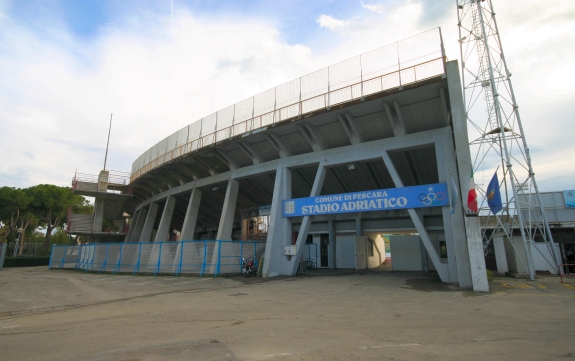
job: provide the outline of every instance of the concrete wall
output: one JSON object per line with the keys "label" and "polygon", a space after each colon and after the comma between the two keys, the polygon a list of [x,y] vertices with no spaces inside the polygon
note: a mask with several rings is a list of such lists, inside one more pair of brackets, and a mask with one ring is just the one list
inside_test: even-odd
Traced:
{"label": "concrete wall", "polygon": [[[514,237],[511,241],[504,237],[505,250],[508,269],[510,273],[524,274],[528,273],[526,268],[527,262],[525,254],[525,251],[521,237]],[[531,247],[531,252],[535,271],[548,271],[553,274],[558,274],[553,262],[553,258],[546,244],[542,243],[533,243]],[[557,253],[560,254],[559,246],[558,244],[554,244]]]}
{"label": "concrete wall", "polygon": [[[567,208],[565,204],[565,199],[563,191],[556,192],[540,193],[542,205],[544,208],[549,223],[560,223],[575,222],[575,208]],[[528,197],[524,196],[519,196],[520,204],[534,201],[534,195],[529,195]],[[524,217],[527,217],[527,212],[523,212]]]}
{"label": "concrete wall", "polygon": [[[373,268],[378,267],[384,262],[386,258],[385,251],[385,244],[380,234],[376,236],[378,237],[370,238],[370,242],[367,247],[373,247],[373,256],[369,256],[368,252],[368,268]],[[379,249],[379,254],[378,252]]]}

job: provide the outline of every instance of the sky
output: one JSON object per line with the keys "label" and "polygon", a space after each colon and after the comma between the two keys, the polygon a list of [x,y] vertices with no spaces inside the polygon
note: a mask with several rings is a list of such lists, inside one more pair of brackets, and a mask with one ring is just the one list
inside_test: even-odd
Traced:
{"label": "sky", "polygon": [[[108,169],[129,172],[135,159],[154,144],[193,121],[280,84],[343,60],[435,27],[441,26],[448,60],[459,58],[456,1],[452,0],[281,0],[122,0],[0,0],[0,186],[26,187],[42,183],[69,186],[75,172],[97,174],[103,167],[110,115],[114,114],[107,165]],[[521,2],[494,0],[494,6],[509,67],[540,191],[574,190],[575,160],[574,124],[575,104],[575,2],[560,0],[525,0]]]}

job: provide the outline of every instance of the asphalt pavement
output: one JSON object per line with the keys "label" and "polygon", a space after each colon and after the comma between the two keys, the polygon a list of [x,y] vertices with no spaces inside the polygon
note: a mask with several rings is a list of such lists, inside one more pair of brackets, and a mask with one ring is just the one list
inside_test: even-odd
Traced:
{"label": "asphalt pavement", "polygon": [[519,360],[575,360],[575,279],[571,278],[560,284],[558,277],[542,276],[533,281],[495,276],[488,294],[475,293],[442,283],[435,274],[416,272],[393,272],[381,269],[357,272],[349,271],[311,271],[302,276],[265,279],[254,277],[188,277],[97,274],[66,270],[48,270],[44,267],[8,268],[0,271],[0,360],[121,360],[125,361],[180,360]]}

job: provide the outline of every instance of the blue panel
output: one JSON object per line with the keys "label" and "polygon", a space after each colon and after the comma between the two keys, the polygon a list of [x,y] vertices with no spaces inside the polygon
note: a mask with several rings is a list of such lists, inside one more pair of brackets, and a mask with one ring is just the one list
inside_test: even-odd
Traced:
{"label": "blue panel", "polygon": [[565,200],[565,207],[568,208],[575,208],[575,190],[564,190],[563,192]]}
{"label": "blue panel", "polygon": [[434,184],[397,188],[329,195],[288,200],[283,200],[282,213],[282,217],[290,217],[331,214],[389,210],[415,208],[422,208],[442,206],[449,206],[449,200],[446,183]]}

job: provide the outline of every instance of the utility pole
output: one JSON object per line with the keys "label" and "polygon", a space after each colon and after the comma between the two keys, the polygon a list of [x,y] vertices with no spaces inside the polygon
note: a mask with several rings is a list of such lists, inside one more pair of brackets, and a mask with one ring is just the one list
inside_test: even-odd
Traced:
{"label": "utility pole", "polygon": [[[507,237],[532,281],[534,277],[532,252],[535,239],[545,242],[553,259],[548,261],[556,270],[561,261],[556,251],[537,185],[516,99],[503,49],[491,0],[456,0],[457,5],[463,91],[468,121],[468,128],[473,167],[478,192],[479,214],[483,216],[482,235],[488,246],[495,235]],[[500,164],[503,174],[500,183],[503,210],[494,215],[487,205],[487,184]],[[524,250],[518,250],[512,239],[520,234]],[[493,232],[486,230],[490,227],[494,227]]]}

